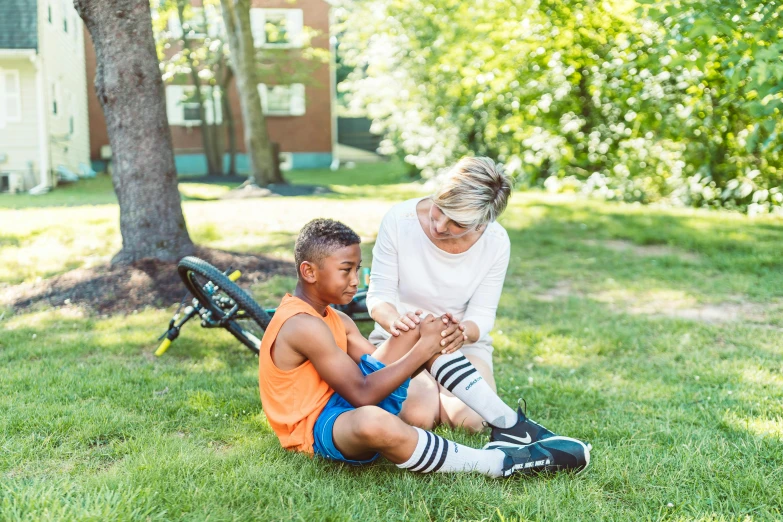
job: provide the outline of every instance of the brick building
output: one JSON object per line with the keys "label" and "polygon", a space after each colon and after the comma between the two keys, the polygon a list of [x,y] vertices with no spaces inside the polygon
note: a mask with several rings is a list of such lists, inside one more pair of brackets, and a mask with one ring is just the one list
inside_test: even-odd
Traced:
{"label": "brick building", "polygon": [[[270,139],[279,144],[284,168],[305,168],[328,167],[332,161],[336,144],[336,129],[333,52],[329,62],[315,65],[310,80],[306,83],[287,84],[278,80],[258,85]],[[269,49],[302,47],[304,29],[316,32],[309,46],[330,50],[330,6],[327,0],[253,0],[251,11],[251,25],[256,46]],[[201,174],[207,171],[206,160],[203,149],[199,115],[192,105],[181,101],[187,98],[187,85],[166,85],[167,114],[171,130],[177,169],[179,174]],[[85,47],[90,123],[90,155],[96,170],[102,170],[109,142],[102,110],[94,91],[93,80],[96,68],[96,59],[91,40],[87,35]],[[240,103],[234,80],[226,92],[234,118],[237,143],[237,167],[239,172],[247,173],[247,165]],[[200,0],[193,0],[192,12],[204,21],[216,15],[212,6],[202,7]],[[221,121],[220,103],[216,103],[214,107],[206,104],[208,122]],[[169,20],[169,30],[176,33],[178,22]],[[189,33],[190,37],[203,37],[207,35]],[[204,24],[211,30],[212,24]]]}

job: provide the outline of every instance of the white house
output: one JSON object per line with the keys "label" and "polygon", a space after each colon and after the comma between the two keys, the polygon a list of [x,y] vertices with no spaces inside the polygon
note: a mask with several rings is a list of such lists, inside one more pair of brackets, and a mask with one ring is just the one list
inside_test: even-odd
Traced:
{"label": "white house", "polygon": [[1,0],[0,5],[0,191],[15,191],[52,186],[56,181],[59,172],[68,171],[78,173],[89,164],[89,124],[88,120],[83,25],[74,8],[72,0]]}

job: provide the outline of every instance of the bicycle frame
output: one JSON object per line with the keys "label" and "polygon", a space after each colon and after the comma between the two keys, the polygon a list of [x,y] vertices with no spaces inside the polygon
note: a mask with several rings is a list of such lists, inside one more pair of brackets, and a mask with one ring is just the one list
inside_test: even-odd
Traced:
{"label": "bicycle frame", "polygon": [[[162,341],[155,352],[155,356],[162,356],[179,336],[181,328],[189,321],[197,315],[201,318],[200,324],[202,328],[223,328],[229,330],[240,328],[233,320],[238,312],[245,313],[236,304],[226,313],[222,319],[216,320],[212,318],[212,312],[206,307],[195,296],[191,298],[191,304],[185,308],[181,317],[179,308],[170,321],[168,329],[158,340]],[[366,305],[367,285],[369,278],[369,268],[362,271],[361,278],[362,287],[357,293],[349,304],[343,305],[333,305],[334,308],[343,312],[356,321],[365,321],[372,320],[368,313]],[[232,272],[230,268],[223,272],[233,283],[241,277],[241,272],[237,270]],[[212,281],[208,281],[203,287],[206,294],[211,296],[214,292],[216,287]],[[274,315],[276,308],[268,308],[264,311],[270,316]],[[192,293],[188,292],[183,299],[180,308]]]}

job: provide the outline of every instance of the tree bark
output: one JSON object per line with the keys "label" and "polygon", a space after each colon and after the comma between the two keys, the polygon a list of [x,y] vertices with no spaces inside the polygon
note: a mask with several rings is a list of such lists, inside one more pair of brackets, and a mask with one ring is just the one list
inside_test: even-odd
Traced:
{"label": "tree bark", "polygon": [[231,67],[226,66],[221,85],[223,109],[223,117],[227,130],[229,161],[227,172],[230,175],[236,175],[236,156],[237,152],[236,133],[236,129],[228,91],[233,75]]}
{"label": "tree bark", "polygon": [[224,22],[228,36],[231,59],[240,97],[244,128],[245,143],[249,161],[250,173],[250,181],[260,186],[265,186],[275,181],[272,147],[268,137],[266,123],[258,90],[258,77],[256,69],[255,50],[250,21],[250,0],[221,0]]}
{"label": "tree bark", "polygon": [[153,36],[149,0],[75,0],[74,4],[91,35],[97,58],[95,88],[104,112],[112,154],[112,178],[120,209],[120,229],[123,241],[122,249],[111,261],[115,264],[123,264],[146,258],[174,261],[195,251],[187,231],[178,190],[170,130],[167,119],[164,92]]}
{"label": "tree bark", "polygon": [[[208,145],[211,149],[212,158],[216,165],[214,173],[221,175],[225,175],[224,165],[225,143],[225,119],[221,119],[221,121],[210,124],[210,142]],[[218,108],[222,108],[222,96],[218,96],[217,91],[221,88],[212,84],[209,88],[209,97],[213,112],[213,114],[217,114]]]}

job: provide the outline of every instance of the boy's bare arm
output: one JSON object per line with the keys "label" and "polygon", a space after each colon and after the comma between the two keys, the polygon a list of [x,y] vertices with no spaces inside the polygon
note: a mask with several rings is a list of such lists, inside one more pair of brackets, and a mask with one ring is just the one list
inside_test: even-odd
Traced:
{"label": "boy's bare arm", "polygon": [[[347,353],[358,365],[362,356],[366,354],[372,355],[378,348],[364,337],[352,319],[347,315],[338,311],[346,330],[347,340]],[[401,332],[401,335],[410,336],[410,342],[415,343],[420,337],[420,333],[418,328],[405,332]]]}
{"label": "boy's bare arm", "polygon": [[408,353],[395,362],[382,369],[365,377],[354,360],[337,346],[328,327],[317,318],[299,315],[289,328],[288,320],[278,335],[278,343],[282,340],[285,345],[310,361],[323,379],[338,393],[355,407],[377,404],[392,392],[434,355],[440,352],[439,340],[442,322],[429,316],[429,321],[422,321],[422,336]]}

